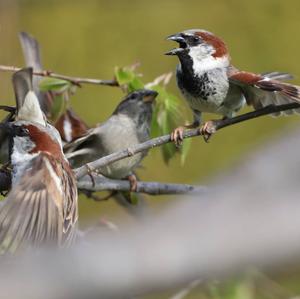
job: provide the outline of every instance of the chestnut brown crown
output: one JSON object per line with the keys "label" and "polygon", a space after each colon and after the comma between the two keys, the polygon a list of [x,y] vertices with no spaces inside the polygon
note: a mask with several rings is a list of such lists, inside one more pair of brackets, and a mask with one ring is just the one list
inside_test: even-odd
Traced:
{"label": "chestnut brown crown", "polygon": [[227,47],[223,40],[212,33],[208,31],[200,29],[192,29],[173,34],[167,37],[167,40],[171,40],[179,43],[179,48],[174,49],[164,54],[167,55],[181,55],[185,53],[188,53],[190,49],[194,47],[198,47],[211,46],[214,50],[212,54],[213,57],[218,58],[226,56],[229,56]]}

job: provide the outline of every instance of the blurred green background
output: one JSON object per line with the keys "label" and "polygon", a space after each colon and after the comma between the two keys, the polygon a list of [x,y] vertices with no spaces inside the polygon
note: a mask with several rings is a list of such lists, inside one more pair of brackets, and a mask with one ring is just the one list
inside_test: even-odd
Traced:
{"label": "blurred green background", "polygon": [[[207,1],[203,0],[167,0],[163,1],[153,0],[116,0],[112,1],[96,0],[77,1],[41,0],[0,0],[0,64],[22,66],[23,59],[18,39],[18,31],[27,31],[36,37],[41,45],[44,68],[67,75],[106,79],[112,79],[114,66],[126,66],[138,61],[142,63],[140,69],[146,83],[162,73],[175,70],[176,58],[163,55],[173,44],[164,40],[167,35],[186,29],[197,28],[207,29],[222,37],[229,47],[234,65],[241,69],[259,72],[277,70],[293,73],[296,77],[294,83],[300,85],[300,65],[298,61],[300,38],[299,30],[300,24],[300,0],[254,0],[250,1],[228,0]],[[159,150],[155,149],[150,152],[138,174],[144,180],[171,182],[208,184],[211,178],[243,159],[247,159],[247,154],[257,147],[262,145],[275,135],[283,134],[300,123],[299,116],[277,118],[265,117],[222,130],[214,136],[209,144],[205,144],[201,138],[193,138],[192,147],[185,165],[181,167],[179,157],[173,159],[168,166],[164,164]],[[72,99],[72,105],[77,113],[91,126],[106,119],[123,95],[118,88],[84,85]],[[96,203],[81,197],[80,204],[81,221],[103,217],[117,222],[127,214],[112,202]],[[0,104],[13,104],[13,96],[10,73],[0,73]],[[147,199],[155,212],[161,211],[170,198],[165,196]],[[180,97],[174,77],[168,89]],[[190,112],[186,108],[186,118],[191,119]],[[182,106],[186,107],[183,99]]]}
{"label": "blurred green background", "polygon": [[[296,75],[300,74],[300,65],[296,62],[300,42],[299,31],[300,22],[299,17],[300,1],[261,1],[188,1],[171,0],[161,1],[124,1],[120,0],[110,1],[91,0],[87,1],[23,0],[0,0],[0,35],[1,41],[0,64],[20,66],[24,64],[21,50],[18,39],[18,32],[26,31],[35,36],[40,43],[44,68],[68,75],[107,79],[112,78],[115,66],[126,66],[138,61],[142,64],[139,70],[144,76],[142,80],[146,82],[165,72],[174,71],[177,61],[176,57],[167,57],[162,54],[175,45],[164,40],[167,35],[189,28],[201,28],[209,30],[220,36],[226,41],[235,65],[242,69],[259,72],[275,70],[286,71]],[[172,160],[168,166],[164,164],[159,149],[152,150],[144,162],[139,174],[143,180],[152,180],[164,182],[198,183],[207,184],[211,177],[247,156],[247,152],[260,145],[274,134],[283,134],[287,125],[296,125],[299,121],[299,116],[276,118],[267,117],[235,126],[224,130],[215,135],[209,144],[205,144],[201,138],[193,138],[191,151],[184,167],[181,166],[179,157]],[[86,85],[72,98],[72,105],[77,113],[91,126],[106,119],[124,94],[116,88]],[[112,202],[94,203],[88,200],[81,200],[81,220],[101,215],[117,221],[122,213]],[[0,73],[0,103],[13,104],[13,93],[10,81],[11,73]],[[166,201],[166,197],[151,198],[159,210]],[[173,77],[169,89],[181,98]],[[186,109],[186,118],[191,120],[190,109]],[[182,106],[187,106],[182,98]]]}

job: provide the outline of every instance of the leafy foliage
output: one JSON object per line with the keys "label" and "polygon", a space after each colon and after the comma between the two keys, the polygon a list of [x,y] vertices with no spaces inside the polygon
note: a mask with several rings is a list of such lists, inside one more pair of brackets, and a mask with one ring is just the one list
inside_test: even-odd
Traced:
{"label": "leafy foliage", "polygon": [[41,91],[45,92],[48,91],[53,91],[62,92],[68,89],[72,86],[72,83],[68,81],[55,78],[54,78],[47,77],[42,80],[41,81],[39,86]]}

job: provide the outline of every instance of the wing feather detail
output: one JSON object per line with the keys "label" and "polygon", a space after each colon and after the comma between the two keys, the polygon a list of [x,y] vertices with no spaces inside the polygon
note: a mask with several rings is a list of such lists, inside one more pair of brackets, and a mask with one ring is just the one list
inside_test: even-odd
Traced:
{"label": "wing feather detail", "polygon": [[[21,179],[15,184],[5,200],[0,210],[0,253],[13,252],[22,247],[38,247],[48,245],[62,247],[69,245],[75,236],[77,220],[77,191],[74,176],[68,172],[71,171],[66,163],[58,163],[54,164],[50,157],[41,153],[27,166]],[[53,173],[45,166],[50,163],[59,174],[59,178],[67,178],[67,182],[64,186],[63,191],[58,188],[57,183],[52,177]]]}
{"label": "wing feather detail", "polygon": [[[231,68],[228,73],[230,84],[236,85],[240,87],[246,99],[247,104],[253,106],[255,110],[265,107],[269,105],[281,105],[285,104],[298,102],[300,105],[300,87],[298,86],[282,82],[279,80],[286,80],[291,79],[291,75],[284,73],[275,72],[271,73],[266,73],[262,75],[241,71]],[[281,114],[291,114],[295,112],[299,113],[300,109],[296,109],[278,113],[273,115],[277,116]]]}

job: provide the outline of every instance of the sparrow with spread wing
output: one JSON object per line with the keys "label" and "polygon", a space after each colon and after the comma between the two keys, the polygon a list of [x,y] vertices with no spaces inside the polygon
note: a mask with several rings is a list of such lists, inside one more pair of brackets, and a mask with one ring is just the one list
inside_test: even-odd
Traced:
{"label": "sparrow with spread wing", "polygon": [[[253,106],[255,110],[271,105],[278,105],[296,102],[300,102],[300,87],[291,84],[283,83],[282,80],[286,80],[291,78],[290,74],[276,72],[261,74],[257,74],[238,70],[231,64],[228,50],[223,40],[216,36],[212,33],[201,29],[193,29],[170,35],[167,39],[178,43],[179,47],[167,52],[166,55],[176,55],[179,59],[180,63],[177,67],[176,73],[177,83],[178,87],[192,110],[194,115],[194,123],[184,128],[190,128],[199,126],[201,122],[201,116],[202,112],[208,112],[221,115],[225,118],[231,118],[246,104]],[[214,125],[213,121],[209,121],[202,126],[201,130],[206,140],[210,137],[214,130]],[[172,132],[172,139],[177,143],[181,143],[184,127],[179,127]],[[290,114],[298,110],[288,110],[280,114]]]}
{"label": "sparrow with spread wing", "polygon": [[17,108],[15,121],[2,124],[2,129],[7,130],[9,137],[9,154],[12,171],[12,186],[0,209],[0,252],[12,252],[28,246],[37,247],[48,245],[62,247],[67,246],[73,242],[76,235],[76,227],[78,218],[77,195],[77,189],[75,177],[63,152],[60,136],[56,129],[48,123],[40,107],[38,99],[33,91],[32,80],[32,68],[26,68],[13,74],[13,82],[16,98]]}

